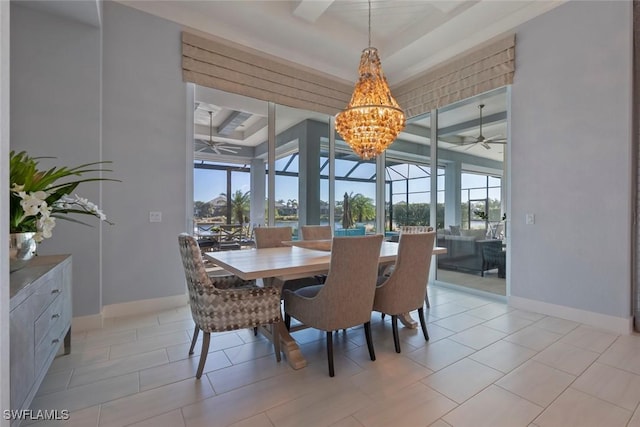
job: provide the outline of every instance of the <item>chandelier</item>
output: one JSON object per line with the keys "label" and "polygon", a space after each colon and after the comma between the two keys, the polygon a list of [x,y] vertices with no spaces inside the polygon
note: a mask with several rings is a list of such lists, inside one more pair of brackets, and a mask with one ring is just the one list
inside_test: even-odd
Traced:
{"label": "chandelier", "polygon": [[363,50],[358,71],[359,78],[355,85],[354,91],[348,106],[336,116],[336,129],[355,153],[365,160],[371,159],[382,153],[394,141],[405,125],[405,115],[392,95],[383,73],[377,48],[371,47],[371,0],[369,0],[369,47]]}

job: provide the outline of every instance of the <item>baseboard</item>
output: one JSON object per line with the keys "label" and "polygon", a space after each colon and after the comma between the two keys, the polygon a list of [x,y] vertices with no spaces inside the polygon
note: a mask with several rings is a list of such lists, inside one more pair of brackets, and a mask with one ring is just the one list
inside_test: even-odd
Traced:
{"label": "baseboard", "polygon": [[515,296],[510,296],[508,299],[509,306],[516,308],[574,321],[582,323],[599,329],[603,329],[609,331],[619,334],[630,334],[633,330],[633,317],[623,318],[560,305],[553,304]]}
{"label": "baseboard", "polygon": [[80,332],[89,330],[98,329],[102,328],[103,324],[103,319],[101,314],[92,315],[73,317],[72,322],[72,331],[76,332]]}
{"label": "baseboard", "polygon": [[186,294],[174,296],[150,299],[134,301],[103,306],[102,313],[102,319],[135,315],[176,308],[185,306],[188,302],[188,298]]}

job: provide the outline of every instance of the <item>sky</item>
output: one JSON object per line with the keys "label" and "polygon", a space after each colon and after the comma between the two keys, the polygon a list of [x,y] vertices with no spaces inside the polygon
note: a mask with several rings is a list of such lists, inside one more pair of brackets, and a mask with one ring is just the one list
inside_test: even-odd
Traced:
{"label": "sky", "polygon": [[[194,169],[194,201],[200,201],[207,202],[217,197],[222,193],[226,193],[226,172],[201,169]],[[360,193],[375,200],[375,183],[368,183],[337,181],[336,186],[336,201],[340,201],[345,192],[356,194]],[[276,180],[276,200],[298,200],[298,193],[297,178],[278,176]],[[244,192],[250,190],[250,173],[233,172],[232,177],[232,193],[239,189]],[[486,177],[473,174],[463,174],[462,181],[462,188],[477,187],[484,187],[486,183]],[[428,203],[429,190],[427,186],[424,193],[410,195],[410,202],[417,203]],[[328,201],[328,182],[324,179],[321,183],[321,200]],[[489,197],[499,199],[500,195],[500,190],[490,190]],[[490,186],[499,185],[499,180],[490,179]],[[475,198],[472,194],[470,198]],[[396,201],[398,196],[393,199]]]}

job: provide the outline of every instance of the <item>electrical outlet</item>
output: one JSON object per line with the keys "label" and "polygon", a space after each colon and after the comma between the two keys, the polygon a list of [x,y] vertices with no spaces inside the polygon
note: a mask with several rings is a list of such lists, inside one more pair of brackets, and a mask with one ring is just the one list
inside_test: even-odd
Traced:
{"label": "electrical outlet", "polygon": [[525,215],[525,222],[527,225],[531,225],[535,224],[535,214],[531,213],[529,213]]}
{"label": "electrical outlet", "polygon": [[149,222],[153,223],[156,222],[162,222],[162,212],[156,211],[150,211],[149,214]]}

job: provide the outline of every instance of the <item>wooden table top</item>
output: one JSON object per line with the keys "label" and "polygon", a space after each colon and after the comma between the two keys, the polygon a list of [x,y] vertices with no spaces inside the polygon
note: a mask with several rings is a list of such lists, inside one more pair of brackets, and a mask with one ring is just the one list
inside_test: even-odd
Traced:
{"label": "wooden table top", "polygon": [[[203,254],[221,267],[245,280],[272,277],[281,277],[290,278],[298,276],[302,277],[326,272],[329,268],[330,262],[330,252],[291,246],[293,247],[284,247],[240,250],[236,251],[207,252]],[[381,247],[380,264],[386,264],[393,263],[396,259],[398,244],[393,242],[383,242]],[[446,248],[436,247],[433,252],[434,255],[446,253]]]}

